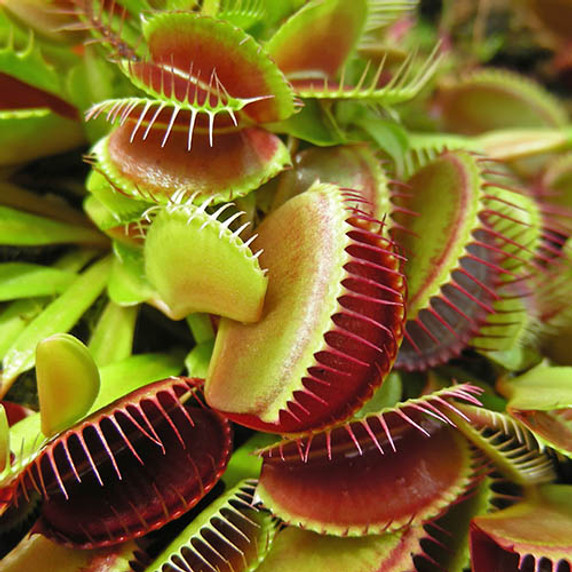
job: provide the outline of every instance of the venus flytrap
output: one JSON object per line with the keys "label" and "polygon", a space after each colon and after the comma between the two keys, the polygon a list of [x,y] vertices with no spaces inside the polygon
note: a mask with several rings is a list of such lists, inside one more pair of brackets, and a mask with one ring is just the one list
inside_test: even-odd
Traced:
{"label": "venus flytrap", "polygon": [[[405,284],[400,270],[401,258],[392,242],[383,236],[383,224],[360,209],[364,201],[353,191],[346,191],[335,186],[315,184],[306,192],[292,199],[268,216],[258,230],[258,245],[262,248],[261,263],[273,271],[265,301],[265,309],[260,322],[247,326],[227,319],[221,322],[205,387],[207,402],[233,419],[248,426],[279,433],[293,433],[316,429],[346,418],[365,401],[382,382],[392,365],[402,336],[405,313],[403,300]],[[282,328],[281,340],[274,340],[272,333]],[[239,387],[250,386],[251,395],[242,394]]]}
{"label": "venus flytrap", "polygon": [[[37,364],[41,413],[21,422],[2,437],[6,454],[10,452],[9,434],[15,447],[22,443],[2,472],[4,490],[10,493],[8,510],[28,506],[38,494],[43,500],[39,530],[65,544],[89,548],[116,543],[156,528],[187,510],[211,489],[225,467],[230,445],[230,428],[221,416],[204,408],[193,380],[170,378],[121,397],[129,389],[124,384],[121,389],[108,387],[105,399],[109,400],[109,390],[119,398],[111,403],[99,400],[98,409],[99,372],[87,349],[74,338],[62,334],[43,341],[38,347]],[[155,471],[142,480],[137,474],[146,464],[155,465],[152,457],[157,454],[170,459],[167,467],[181,478],[176,486],[168,476],[168,492],[162,498],[162,509],[158,510],[149,491],[161,491],[161,475]],[[99,490],[107,499],[117,485],[119,489],[111,514],[105,512],[106,503],[96,499],[85,519],[75,518],[74,500],[87,507],[85,494],[92,498]],[[136,503],[128,489],[139,490],[142,486],[150,488]],[[69,398],[66,407],[62,407],[61,394]],[[220,456],[211,447],[219,441]],[[110,525],[110,517],[116,521],[117,529]],[[175,471],[178,458],[184,464]],[[103,462],[104,457],[110,465],[106,468]]]}
{"label": "venus flytrap", "polygon": [[2,567],[5,572],[16,572],[26,569],[42,569],[47,561],[61,572],[75,572],[81,568],[98,567],[105,566],[109,572],[123,572],[131,567],[130,563],[136,561],[136,557],[139,551],[135,541],[128,542],[108,548],[88,550],[75,549],[58,544],[37,533],[36,535],[26,536],[10,554],[4,557]]}
{"label": "venus flytrap", "polygon": [[67,334],[62,334],[43,339],[38,345],[36,351],[38,393],[42,423],[41,429],[43,434],[49,437],[72,425],[89,411],[99,392],[99,373],[96,365],[85,346],[75,338]]}
{"label": "venus flytrap", "polygon": [[[507,413],[513,418],[528,428],[534,435],[540,447],[544,448],[548,447],[568,458],[572,455],[572,392],[569,381],[572,370],[567,367],[545,367],[539,366],[512,380],[501,380],[498,385],[498,390],[508,398]],[[550,390],[538,395],[537,390],[541,385]]]}
{"label": "venus flytrap", "polygon": [[[475,518],[471,527],[471,545],[475,566],[484,570],[491,566],[493,562],[500,563],[507,569],[522,569],[525,565],[537,568],[542,565],[551,566],[553,570],[566,570],[570,560],[568,552],[570,530],[570,506],[569,485],[546,485],[535,489],[531,489],[523,501],[513,506],[492,514]],[[550,532],[551,540],[548,544],[540,543],[536,532],[539,528]]]}
{"label": "venus flytrap", "polygon": [[255,570],[264,559],[271,546],[278,524],[266,511],[259,509],[252,503],[256,482],[244,480],[223,494],[191,523],[147,568],[150,571],[175,571],[222,567],[228,567],[243,570]]}
{"label": "venus flytrap", "polygon": [[[75,108],[64,88],[64,82],[60,71],[63,62],[68,70],[71,62],[78,59],[69,50],[68,46],[57,46],[44,39],[33,31],[10,18],[12,3],[0,9],[0,82],[2,94],[0,101],[0,115],[2,151],[0,157],[0,165],[19,164],[39,157],[64,152],[84,143],[83,131]],[[43,132],[47,141],[42,145],[35,141],[32,133]],[[36,12],[45,12],[44,7],[35,7]],[[24,22],[29,20],[24,16]]]}
{"label": "venus flytrap", "polygon": [[[148,554],[138,554],[130,567],[139,570],[353,570],[488,572],[497,553],[513,567],[568,569],[571,550],[557,539],[571,527],[572,515],[562,499],[569,491],[562,459],[570,454],[568,372],[549,367],[526,372],[547,353],[546,344],[567,329],[567,279],[570,273],[567,162],[555,157],[571,146],[570,127],[564,106],[543,88],[511,71],[458,71],[502,49],[491,44],[468,54],[446,26],[455,20],[452,5],[445,5],[444,36],[415,28],[416,1],[279,0],[72,0],[57,4],[57,14],[35,20],[36,3],[26,2],[12,42],[0,54],[0,74],[51,93],[87,115],[91,145],[83,208],[97,230],[69,206],[55,211],[46,200],[11,188],[3,203],[20,223],[19,243],[75,245],[76,263],[57,261],[53,267],[79,275],[70,285],[52,272],[53,301],[26,275],[31,265],[1,266],[41,307],[27,309],[8,282],[0,287],[10,305],[0,317],[0,332],[7,336],[3,375],[18,396],[19,374],[34,363],[31,351],[41,342],[36,365],[41,412],[0,433],[9,510],[32,509],[41,500],[35,532],[87,553],[100,546],[133,548],[128,539],[139,537]],[[42,28],[52,17],[63,20],[66,39],[48,49]],[[161,353],[134,355],[156,338],[165,337]],[[73,327],[94,354],[60,333]],[[75,406],[62,408],[57,393],[65,387]],[[12,321],[20,311],[30,312],[30,327]],[[532,532],[536,513],[551,533]],[[230,419],[237,425],[236,450],[232,452]],[[48,277],[50,259],[42,261],[37,276]],[[74,45],[83,34],[93,46]],[[181,516],[186,524],[163,526]],[[0,39],[10,35],[0,20]],[[70,570],[79,554],[69,551]]]}
{"label": "venus flytrap", "polygon": [[[147,216],[152,221],[146,233],[144,246],[145,274],[166,306],[165,312],[173,319],[181,319],[194,312],[204,312],[229,317],[241,322],[257,322],[260,318],[268,280],[259,262],[260,249],[256,253],[256,234],[245,240],[240,235],[251,225],[242,221],[243,211],[234,212],[232,203],[227,203],[210,214],[205,211],[212,201],[209,197],[199,206],[193,205],[192,197],[188,202],[179,203],[173,198],[173,204],[161,210],[151,210]],[[207,268],[202,265],[205,259],[210,260]],[[165,272],[165,268],[171,268],[172,272]]]}

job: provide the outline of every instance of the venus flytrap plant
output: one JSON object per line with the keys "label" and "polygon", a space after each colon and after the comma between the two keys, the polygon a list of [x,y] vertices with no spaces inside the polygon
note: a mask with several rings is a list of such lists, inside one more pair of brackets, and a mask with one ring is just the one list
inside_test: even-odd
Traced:
{"label": "venus flytrap plant", "polygon": [[[359,195],[332,185],[315,185],[306,192],[290,200],[270,215],[258,229],[258,245],[262,248],[261,263],[274,271],[265,300],[265,313],[255,325],[243,325],[227,320],[221,322],[205,387],[207,402],[233,419],[249,426],[280,433],[293,433],[320,428],[346,418],[365,401],[382,382],[392,365],[402,336],[402,325],[405,315],[403,300],[405,284],[400,270],[401,258],[392,242],[383,236],[383,225],[355,206],[363,202]],[[280,343],[272,339],[272,332],[283,327]],[[250,386],[251,395],[240,394],[240,386]],[[295,322],[288,316],[298,316]]]}
{"label": "venus flytrap plant", "polygon": [[277,528],[277,522],[265,511],[254,506],[253,499],[256,481],[245,480],[238,484],[220,497],[193,521],[165,551],[158,556],[146,569],[174,571],[228,567],[230,569],[255,570],[264,559],[270,548]]}
{"label": "venus flytrap plant", "polygon": [[[117,543],[156,528],[187,510],[211,489],[226,465],[230,443],[230,428],[219,415],[206,409],[197,395],[197,386],[190,380],[171,378],[131,393],[109,404],[103,401],[103,409],[96,408],[99,378],[96,366],[85,347],[72,337],[61,336],[43,341],[37,350],[41,426],[37,426],[35,417],[26,422],[24,434],[17,425],[12,436],[18,442],[18,433],[22,433],[22,447],[4,468],[4,487],[11,492],[8,508],[26,506],[38,495],[43,498],[41,518],[37,525],[43,533],[65,544],[89,548]],[[141,481],[141,468],[155,463],[151,458],[155,453],[169,460],[166,467],[180,478],[178,485],[168,475],[165,486],[161,483],[162,476],[154,470]],[[115,497],[114,486],[120,489],[111,509],[105,501],[96,499],[86,519],[79,521],[74,516],[74,500],[83,506],[100,491],[104,498]],[[61,394],[63,389],[70,400],[66,407],[54,408],[54,397]],[[124,385],[121,389],[109,388],[117,397],[129,389]],[[75,361],[76,367],[61,370],[65,356],[68,365]],[[139,501],[135,500],[129,486],[140,493]],[[212,447],[217,439],[221,448],[218,455]],[[4,447],[9,454],[9,442],[5,432]],[[177,457],[183,464],[184,470],[176,469]],[[152,502],[156,493],[160,495],[161,503]],[[132,456],[139,462],[134,465],[131,461]],[[166,485],[170,492],[161,493]],[[130,469],[136,470],[130,478]]]}
{"label": "venus flytrap plant", "polygon": [[[325,534],[340,536],[359,536],[391,531],[430,519],[455,500],[478,472],[471,459],[472,454],[468,445],[456,432],[447,412],[457,410],[446,399],[454,397],[474,403],[475,387],[462,386],[416,400],[407,401],[393,408],[365,415],[321,432],[277,443],[261,451],[264,461],[257,493],[264,505],[284,521]],[[437,459],[439,450],[448,450],[448,458],[441,463]],[[396,482],[405,485],[398,491],[393,490]],[[384,498],[386,502],[368,502],[373,498]],[[418,478],[424,481],[422,487],[415,483]]]}
{"label": "venus flytrap plant", "polygon": [[[26,2],[15,20],[14,13],[1,11],[0,38],[8,31],[7,18],[14,19],[14,42],[0,52],[0,74],[53,94],[86,114],[91,148],[83,209],[97,229],[66,205],[60,211],[45,200],[8,185],[4,203],[18,233],[4,226],[12,245],[71,249],[50,268],[50,260],[0,267],[0,288],[10,305],[0,314],[4,390],[18,396],[18,376],[36,363],[40,412],[8,428],[0,426],[7,511],[39,510],[33,531],[90,555],[95,546],[132,554],[130,539],[139,537],[148,555],[139,554],[130,564],[134,570],[491,570],[493,556],[504,549],[513,570],[570,567],[570,549],[555,536],[567,534],[572,516],[565,503],[552,502],[570,493],[562,460],[570,454],[568,374],[550,367],[525,372],[546,351],[540,344],[565,328],[570,213],[566,196],[566,161],[547,159],[570,146],[570,127],[565,109],[542,88],[514,73],[476,70],[461,77],[456,71],[465,64],[461,50],[444,63],[442,53],[450,50],[450,38],[420,42],[413,22],[417,1],[360,0],[71,0],[36,20],[37,4]],[[130,355],[147,347],[155,324],[167,324],[172,343],[184,347],[166,353]],[[558,519],[560,531],[537,542],[528,523],[541,513],[541,520]],[[48,47],[43,28],[55,18],[65,29],[58,47]],[[91,352],[62,333],[72,328],[83,335]],[[159,309],[153,327],[145,321],[148,305]],[[230,418],[237,426],[237,449],[232,454]],[[66,563],[73,569],[81,559],[71,548]],[[72,407],[63,407],[57,392],[65,390]],[[500,494],[500,488],[519,486],[518,494]],[[184,353],[188,378],[180,375]],[[91,46],[73,44],[83,35]],[[419,125],[433,126],[434,132],[420,132]]]}
{"label": "venus flytrap plant", "polygon": [[[570,569],[569,548],[570,520],[570,506],[569,486],[563,485],[547,485],[531,490],[522,502],[493,514],[475,518],[471,527],[471,544],[474,557],[474,564],[477,569],[486,569],[495,563],[499,563],[507,570],[538,569],[544,566],[557,571]],[[548,543],[538,543],[538,530],[548,531],[552,540]]]}
{"label": "venus flytrap plant", "polygon": [[41,535],[33,535],[24,538],[16,548],[8,555],[3,558],[2,568],[7,572],[14,572],[27,569],[42,569],[47,562],[61,572],[75,572],[81,568],[94,569],[104,567],[110,572],[124,572],[131,567],[131,562],[136,562],[139,551],[135,541],[128,542],[109,548],[86,550],[72,548],[55,543]]}
{"label": "venus flytrap plant", "polygon": [[[572,394],[569,381],[571,372],[570,368],[564,367],[543,367],[539,366],[512,380],[501,380],[498,386],[499,390],[508,398],[507,411],[510,416],[527,427],[534,435],[540,447],[548,447],[567,457],[572,456],[572,406],[571,402]],[[552,389],[536,396],[536,390],[542,384]]]}
{"label": "venus flytrap plant", "polygon": [[[211,213],[205,212],[212,199],[206,199],[200,206],[194,206],[192,198],[187,202],[179,203],[174,196],[173,204],[156,211],[152,208],[145,217],[153,219],[145,236],[144,254],[146,275],[167,307],[166,311],[171,318],[180,319],[197,312],[206,312],[231,318],[241,322],[255,322],[260,319],[267,283],[265,272],[260,266],[258,257],[261,251],[254,252],[256,234],[245,240],[240,236],[250,226],[250,222],[242,223],[243,211],[233,212],[233,203],[226,203]],[[210,260],[209,268],[201,268],[205,257]],[[174,272],[165,272],[165,268],[172,268]]]}
{"label": "venus flytrap plant", "polygon": [[[43,434],[49,437],[72,425],[89,411],[95,400],[99,391],[100,382],[97,367],[85,346],[75,338],[66,334],[62,334],[46,338],[37,345],[36,352],[38,393],[42,424],[41,429]],[[66,404],[65,398],[70,399]]]}
{"label": "venus flytrap plant", "polygon": [[554,480],[555,476],[552,463],[533,433],[506,414],[467,406],[459,407],[467,419],[459,421],[459,427],[465,436],[489,457],[499,472],[512,482],[521,485],[532,485],[545,483]]}
{"label": "venus flytrap plant", "polygon": [[[530,127],[564,127],[567,123],[567,114],[557,99],[522,76],[505,71],[483,69],[440,85],[437,103],[446,131],[468,134],[476,134],[501,128]],[[489,112],[485,114],[478,113],[479,106],[488,104]]]}
{"label": "venus flytrap plant", "polygon": [[469,520],[476,515],[488,512],[491,507],[491,500],[494,496],[489,478],[478,480],[466,496],[453,505],[437,520],[424,526],[408,526],[394,532],[356,537],[344,537],[325,535],[294,527],[288,527],[279,532],[275,539],[270,553],[258,570],[265,572],[275,571],[282,572],[295,568],[305,571],[330,569],[337,566],[349,571],[385,569],[392,570],[414,570],[433,571],[445,569],[456,570],[463,569],[469,561],[469,551],[467,533]]}
{"label": "venus flytrap plant", "polygon": [[[157,382],[127,396],[112,406],[96,413],[46,445],[32,464],[27,467],[18,478],[18,494],[25,498],[34,490],[43,496],[42,515],[37,525],[42,533],[65,544],[87,548],[110,545],[139,536],[157,528],[187,511],[215,485],[227,462],[230,448],[230,428],[220,415],[204,408],[191,381],[177,378]],[[74,514],[81,509],[86,518],[78,522]],[[163,468],[162,472],[155,470],[159,462]]]}
{"label": "venus flytrap plant", "polygon": [[[405,187],[396,189],[393,194],[392,217],[398,225],[392,230],[410,259],[405,266],[409,289],[408,324],[406,330],[406,339],[398,365],[407,369],[422,369],[446,361],[469,344],[483,351],[513,346],[520,331],[513,319],[527,316],[518,305],[514,308],[515,289],[525,290],[531,275],[535,273],[535,256],[543,260],[542,245],[543,221],[536,203],[506,183],[504,179],[497,181],[486,159],[460,150],[437,154],[429,148],[425,153],[417,152],[407,162],[412,174]],[[438,239],[432,243],[429,238],[439,227],[435,225],[435,209],[441,210],[441,223],[449,236],[447,243]],[[447,208],[439,203],[439,197],[449,196]]]}

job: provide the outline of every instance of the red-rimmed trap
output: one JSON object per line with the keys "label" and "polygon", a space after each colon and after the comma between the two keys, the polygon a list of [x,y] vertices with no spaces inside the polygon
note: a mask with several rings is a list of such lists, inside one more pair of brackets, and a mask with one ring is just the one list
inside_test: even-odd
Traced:
{"label": "red-rimmed trap", "polygon": [[193,506],[213,487],[226,467],[231,447],[231,429],[227,419],[203,405],[196,380],[184,378],[170,378],[150,384],[120,399],[49,441],[36,458],[20,475],[17,484],[20,501],[36,490],[44,499],[37,530],[58,542],[84,548],[109,545],[142,535],[181,515]]}
{"label": "red-rimmed trap", "polygon": [[382,383],[393,364],[403,335],[405,282],[400,270],[402,259],[391,240],[384,236],[384,225],[362,210],[367,207],[358,193],[332,185],[316,183],[310,189],[288,201],[266,218],[258,229],[257,247],[263,250],[259,259],[262,267],[268,269],[268,285],[261,320],[253,324],[243,324],[227,319],[221,320],[205,386],[205,396],[209,404],[237,422],[256,429],[278,433],[298,433],[317,430],[349,418]]}
{"label": "red-rimmed trap", "polygon": [[465,385],[446,389],[425,397],[405,402],[393,409],[384,410],[317,434],[276,444],[262,450],[263,466],[256,495],[266,508],[285,521],[317,532],[342,536],[357,536],[395,530],[406,525],[425,522],[437,516],[460,497],[476,474],[476,461],[468,443],[455,428],[450,414],[459,410],[449,401],[451,397],[474,403],[478,388]]}

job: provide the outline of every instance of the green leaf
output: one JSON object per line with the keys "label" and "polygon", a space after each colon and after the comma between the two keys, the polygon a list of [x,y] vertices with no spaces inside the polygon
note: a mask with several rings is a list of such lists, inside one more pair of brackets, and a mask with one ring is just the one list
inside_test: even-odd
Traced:
{"label": "green leaf", "polygon": [[41,433],[41,418],[39,413],[35,413],[26,417],[19,421],[10,428],[10,441],[12,457],[12,462],[6,466],[4,470],[0,475],[0,486],[4,486],[20,473],[23,468],[35,457],[47,438]]}
{"label": "green leaf", "polygon": [[226,492],[194,519],[178,536],[148,567],[149,572],[159,572],[170,569],[187,570],[222,570],[223,567],[236,572],[248,572],[256,569],[269,549],[276,530],[275,522],[269,514],[256,507],[253,498],[255,481],[245,481]]}
{"label": "green leaf", "polygon": [[190,11],[197,7],[198,0],[162,0],[164,7],[165,11],[184,11],[182,10]]}
{"label": "green leaf", "polygon": [[303,98],[315,98],[325,100],[348,100],[365,101],[384,106],[389,106],[408,101],[416,97],[436,73],[442,59],[439,44],[424,60],[420,62],[415,58],[415,52],[410,53],[400,66],[392,75],[391,80],[381,87],[378,86],[379,79],[384,70],[384,61],[375,69],[366,66],[361,75],[354,84],[347,82],[345,69],[342,73],[339,82],[329,82],[325,79],[315,79],[292,81],[298,95]]}
{"label": "green leaf", "polygon": [[76,277],[74,273],[40,265],[20,262],[6,262],[0,264],[0,301],[45,296],[49,297],[63,292]]}
{"label": "green leaf", "polygon": [[[79,111],[84,112],[96,103],[114,97],[121,87],[123,95],[131,87],[127,81],[119,82],[114,66],[100,57],[99,52],[93,47],[85,45],[85,51],[81,61],[68,72],[66,79],[66,86],[73,103]],[[109,132],[110,128],[109,124],[103,119],[96,121],[90,121],[85,124],[85,129],[91,143],[94,143]]]}
{"label": "green leaf", "polygon": [[372,396],[359,411],[355,413],[354,418],[363,418],[371,413],[379,411],[386,408],[393,408],[401,401],[403,393],[403,385],[400,373],[396,371],[392,371],[385,380],[382,386],[376,390]]}
{"label": "green leaf", "polygon": [[156,295],[155,291],[149,283],[145,274],[143,252],[141,248],[127,245],[118,242],[114,242],[114,250],[115,256],[113,260],[110,278],[108,285],[108,294],[112,301],[121,306],[130,306],[139,304],[153,299]]}
{"label": "green leaf", "polygon": [[36,349],[36,372],[41,421],[41,429],[43,434],[50,437],[68,428],[85,416],[92,406],[97,396],[100,386],[99,371],[88,349],[76,338],[67,334],[55,334],[39,342]]}
{"label": "green leaf", "polygon": [[107,239],[95,229],[81,226],[76,226],[26,213],[6,207],[0,206],[0,244],[19,246],[26,245],[40,245],[70,243],[75,243],[95,245],[103,245],[107,243]]}
{"label": "green leaf", "polygon": [[4,73],[40,90],[48,92],[60,97],[62,96],[62,86],[61,75],[58,70],[49,64],[44,57],[39,44],[35,39],[33,32],[30,30],[26,45],[22,46],[15,45],[13,33],[9,33],[6,44],[0,47],[0,73]]}
{"label": "green leaf", "polygon": [[269,433],[263,433],[257,432],[239,447],[235,450],[230,459],[226,469],[222,477],[221,477],[227,488],[233,487],[244,479],[257,478],[260,474],[262,463],[262,458],[257,453],[258,450],[274,444],[279,440],[279,436]]}
{"label": "green leaf", "polygon": [[409,138],[405,129],[395,122],[380,118],[375,116],[371,113],[367,113],[364,117],[359,119],[357,123],[372,139],[378,146],[378,147],[389,155],[395,163],[400,173],[403,170],[404,158],[409,148]]}
{"label": "green leaf", "polygon": [[308,100],[299,112],[293,115],[284,121],[267,126],[277,133],[283,133],[303,140],[318,146],[330,146],[345,143],[347,139],[336,123],[335,118],[316,100]]}
{"label": "green leaf", "polygon": [[101,254],[96,249],[85,248],[76,248],[65,251],[67,252],[52,264],[52,267],[66,271],[75,273],[79,272],[87,266],[91,262]]}
{"label": "green leaf", "polygon": [[[122,61],[121,68],[134,84],[151,96],[150,104],[161,103],[177,110],[172,121],[180,111],[191,111],[194,117],[197,113],[213,121],[216,114],[231,115],[235,126],[241,117],[248,117],[250,123],[263,123],[282,120],[294,112],[294,99],[292,89],[280,70],[252,36],[224,21],[190,12],[162,12],[144,21],[143,29],[149,51],[149,59],[145,61]],[[144,109],[145,101],[141,101],[137,111]],[[131,115],[135,108],[126,114]]]}
{"label": "green leaf", "polygon": [[345,63],[359,40],[365,24],[367,13],[367,0],[355,0],[351,3],[344,0],[312,0],[282,25],[266,46],[269,54],[287,76],[292,78],[315,77],[332,77]]}
{"label": "green leaf", "polygon": [[490,360],[504,368],[505,370],[513,372],[521,372],[529,369],[539,364],[543,358],[537,349],[524,345],[517,344],[510,349],[502,351],[487,351],[485,355]]}
{"label": "green leaf", "polygon": [[41,313],[45,306],[49,303],[49,299],[43,299],[32,298],[26,299],[18,300],[4,307],[0,312],[0,359],[4,359],[7,352],[21,333],[36,316]]}
{"label": "green leaf", "polygon": [[102,566],[108,572],[123,572],[130,569],[130,564],[134,559],[139,549],[134,541],[123,543],[110,548],[85,550],[70,547],[58,544],[39,534],[25,536],[15,549],[4,557],[2,563],[2,572],[21,572],[25,570],[45,570],[47,566],[59,572],[76,572],[80,570],[96,570]]}
{"label": "green leaf", "polygon": [[0,110],[0,166],[21,164],[37,158],[65,152],[84,144],[85,138],[82,126],[77,122],[63,117],[46,108],[38,108],[36,109],[10,110]]}
{"label": "green leaf", "polygon": [[102,203],[107,210],[110,216],[110,224],[102,227],[106,230],[110,225],[117,226],[141,219],[142,214],[154,203],[135,200],[134,198],[124,196],[114,188],[102,173],[96,170],[92,170],[87,180],[86,186],[89,192]]}
{"label": "green leaf", "polygon": [[482,152],[494,159],[504,161],[510,161],[534,156],[546,153],[572,148],[572,131],[570,127],[560,129],[546,128],[522,128],[518,127],[511,129],[500,129],[486,132],[480,135],[471,137],[449,134],[427,134],[415,133],[409,135],[411,149],[422,149],[430,147],[437,150],[452,149],[463,149]]}
{"label": "green leaf", "polygon": [[[440,86],[437,105],[442,117],[445,130],[470,135],[478,134],[497,129],[548,127],[564,127],[567,122],[567,112],[560,102],[538,83],[518,73],[495,69],[480,69],[471,73],[451,78]],[[481,112],[486,108],[486,113]]]}
{"label": "green leaf", "polygon": [[514,379],[501,380],[497,387],[502,394],[509,398],[508,407],[523,410],[531,410],[546,411],[572,407],[572,367],[548,367],[541,365]]}
{"label": "green leaf", "polygon": [[128,358],[131,354],[135,329],[135,324],[138,313],[138,306],[124,307],[109,301],[99,319],[90,339],[88,347],[96,362],[101,367]]}
{"label": "green leaf", "polygon": [[269,554],[257,570],[263,572],[321,572],[334,571],[355,572],[398,572],[415,570],[412,557],[421,551],[419,542],[425,536],[423,528],[419,526],[405,527],[396,532],[381,534],[369,534],[361,537],[345,538],[321,534],[293,526],[285,528],[278,533]]}
{"label": "green leaf", "polygon": [[488,456],[502,474],[512,482],[526,486],[549,482],[553,480],[555,476],[552,463],[534,435],[526,428],[506,414],[472,406],[460,405],[464,419],[460,417],[456,420],[458,427],[471,442]]}
{"label": "green leaf", "polygon": [[268,13],[268,9],[264,0],[222,0],[220,8],[217,17],[245,30],[250,28],[256,24],[266,20]]}
{"label": "green leaf", "polygon": [[470,567],[469,540],[468,534],[471,521],[476,516],[482,515],[494,510],[492,503],[495,494],[491,488],[493,481],[486,477],[479,481],[477,477],[476,483],[459,502],[454,504],[439,518],[433,522],[423,525],[429,536],[423,543],[424,552],[428,555],[432,562],[437,562],[435,569],[451,572],[462,572]]}
{"label": "green leaf", "polygon": [[566,456],[572,458],[572,367],[546,367],[541,365],[516,378],[501,380],[497,385],[498,390],[509,398],[507,409],[509,414],[530,429],[541,444],[555,449]]}
{"label": "green leaf", "polygon": [[211,318],[208,314],[194,313],[187,316],[186,320],[196,343],[202,343],[214,339],[215,333]]}
{"label": "green leaf", "polygon": [[7,352],[3,364],[2,385],[0,394],[4,395],[18,375],[34,366],[36,345],[43,339],[57,333],[63,333],[70,329],[93,303],[103,290],[107,281],[110,269],[111,260],[107,258],[95,263],[80,275],[62,295],[54,301],[23,330]]}
{"label": "green leaf", "polygon": [[[232,212],[231,216],[225,219],[228,205],[224,205],[211,214],[205,211],[209,200],[197,208],[191,204],[171,205],[159,211],[148,230],[144,247],[145,267],[146,275],[166,305],[165,311],[169,317],[176,320],[184,318],[194,312],[204,312],[228,317],[241,322],[256,322],[261,314],[268,280],[250,246],[255,236],[243,241],[241,236],[249,225],[242,220],[242,212]],[[234,220],[239,229],[229,228]]]}
{"label": "green leaf", "polygon": [[185,359],[185,367],[189,377],[206,378],[214,346],[214,339],[197,344],[189,353]]}
{"label": "green leaf", "polygon": [[407,19],[407,17],[414,17],[414,12],[417,8],[419,4],[419,0],[368,0],[368,12],[363,35],[360,42],[360,48],[366,48],[372,45],[378,45],[380,40],[380,32],[400,19]]}
{"label": "green leaf", "polygon": [[127,359],[104,366],[100,369],[101,385],[98,396],[89,413],[90,414],[104,407],[118,398],[155,381],[177,375],[182,371],[184,352],[174,350],[169,353],[150,353],[131,356]]}
{"label": "green leaf", "polygon": [[0,204],[8,207],[54,220],[65,222],[75,225],[79,225],[90,226],[89,220],[83,213],[73,208],[65,201],[60,197],[47,195],[43,196],[14,184],[6,180],[0,180]]}
{"label": "green leaf", "polygon": [[[471,526],[471,548],[474,570],[547,570],[566,569],[566,565],[560,566],[559,562],[572,564],[572,553],[570,542],[572,535],[572,485],[546,485],[529,491],[526,499],[503,510],[475,518]],[[526,561],[526,567],[520,565]]]}
{"label": "green leaf", "polygon": [[[177,375],[182,369],[183,352],[173,352],[169,354],[158,354],[154,353],[131,356],[125,360],[102,367],[100,371],[100,389],[96,399],[85,416],[89,415],[127,394],[154,381]],[[16,475],[35,457],[46,440],[41,431],[41,420],[40,413],[35,413],[23,419],[10,428],[10,441],[12,445],[14,457],[12,464],[9,469],[0,474],[0,487],[9,481]]]}

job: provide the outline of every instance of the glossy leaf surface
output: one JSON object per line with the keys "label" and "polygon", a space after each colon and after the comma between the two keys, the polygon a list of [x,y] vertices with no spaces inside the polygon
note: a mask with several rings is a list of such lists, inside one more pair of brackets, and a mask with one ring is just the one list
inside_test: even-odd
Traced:
{"label": "glossy leaf surface", "polygon": [[183,189],[190,195],[197,193],[197,200],[213,196],[215,202],[227,201],[246,194],[280,172],[289,162],[289,156],[283,144],[276,136],[256,127],[247,128],[237,132],[220,133],[210,142],[208,133],[194,133],[191,152],[187,131],[172,131],[164,146],[165,131],[156,128],[150,129],[145,139],[137,138],[131,141],[132,133],[137,124],[128,120],[124,125],[115,129],[109,137],[98,144],[94,151],[99,161],[98,166],[116,187],[134,198],[156,202],[166,202],[175,191]]}
{"label": "glossy leaf surface", "polygon": [[319,1],[313,0],[283,24],[267,45],[267,50],[278,66],[289,78],[322,76],[326,77],[335,75],[343,65],[355,46],[364,26],[367,13],[367,2],[360,0],[349,4],[341,0],[331,0]]}

